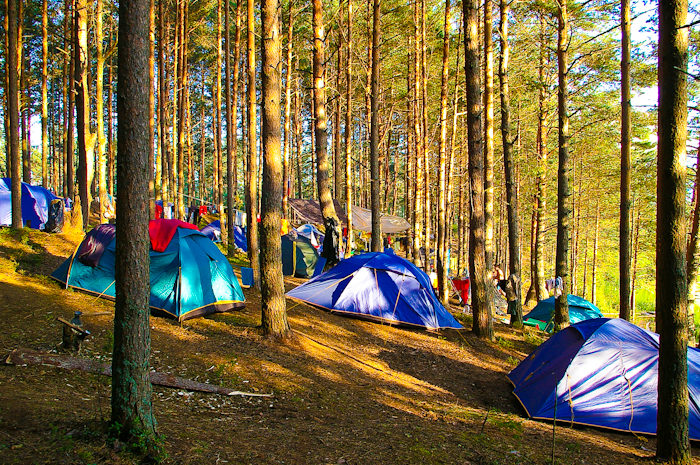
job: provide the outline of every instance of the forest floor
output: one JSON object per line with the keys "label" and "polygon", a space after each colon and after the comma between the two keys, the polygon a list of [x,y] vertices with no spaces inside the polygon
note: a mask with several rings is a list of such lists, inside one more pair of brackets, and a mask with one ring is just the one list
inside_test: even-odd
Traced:
{"label": "forest floor", "polygon": [[[554,462],[558,464],[628,464],[653,461],[656,439],[561,423],[554,432],[552,423],[528,420],[505,375],[543,340],[543,333],[495,324],[496,343],[480,341],[467,330],[435,332],[409,330],[343,317],[288,300],[288,315],[294,337],[283,343],[270,341],[260,336],[260,294],[248,288],[246,309],[187,321],[181,325],[173,320],[151,317],[152,370],[251,393],[269,393],[272,397],[226,396],[153,386],[153,408],[166,455],[163,463],[182,464],[434,464],[541,464]],[[128,464],[139,460],[119,443],[109,443],[105,424],[110,414],[110,377],[40,365],[17,366],[1,364],[0,369],[0,464]],[[59,350],[62,328],[56,317],[70,319],[76,310],[100,315],[82,317],[91,335],[84,343],[79,357],[110,362],[114,303],[62,288],[48,276],[73,251],[81,238],[79,234],[51,235],[32,230],[12,231],[0,228],[0,355],[3,361],[14,348],[51,353]],[[700,464],[700,448],[693,447],[694,463]],[[287,279],[288,290],[303,280]],[[455,305],[453,312],[466,321]]]}

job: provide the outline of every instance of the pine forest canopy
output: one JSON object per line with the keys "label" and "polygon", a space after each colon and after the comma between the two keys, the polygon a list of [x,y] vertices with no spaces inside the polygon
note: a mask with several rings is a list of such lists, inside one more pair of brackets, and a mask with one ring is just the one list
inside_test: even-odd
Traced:
{"label": "pine forest canopy", "polygon": [[[223,1],[160,0],[154,3],[152,30],[152,197],[174,203],[178,217],[190,203],[228,204],[227,193],[232,190],[232,208],[243,209],[248,150],[261,159],[259,133],[256,147],[248,143],[251,128],[245,94],[249,93],[246,4]],[[380,4],[378,104],[380,211],[404,217],[430,237],[438,232],[441,123],[441,90],[446,89],[446,220],[454,274],[464,274],[467,264],[469,200],[463,32],[460,5],[452,5],[445,26],[445,2],[410,3],[387,0]],[[117,2],[76,0],[20,0],[19,131],[23,181],[46,186],[61,196],[78,197],[82,181],[91,200],[102,192],[116,195],[116,84]],[[619,4],[597,1],[569,3],[568,94],[571,206],[569,261],[571,292],[592,300],[607,312],[617,312],[620,154],[620,53]],[[557,8],[555,2],[510,2],[509,33],[510,130],[519,209],[519,235],[524,291],[533,277],[534,234],[538,227],[545,231],[541,245],[545,277],[554,277],[557,215]],[[326,113],[331,194],[344,205],[348,183],[352,188],[352,203],[371,209],[370,112],[371,108],[373,3],[350,0],[324,2]],[[281,108],[285,197],[319,199],[314,140],[311,3],[283,2],[281,6],[282,70]],[[655,230],[655,108],[635,107],[632,113],[631,171],[633,276],[637,311],[653,310]],[[506,199],[501,133],[497,121],[494,137],[494,262],[505,269],[508,261]],[[632,82],[635,92],[656,84],[654,44],[641,34],[633,37]],[[0,177],[9,176],[7,86],[3,84],[2,112],[5,120],[0,157]],[[632,5],[636,23],[647,21],[655,28],[653,16],[642,3]],[[698,70],[698,26],[691,28],[691,70]],[[498,31],[498,4],[493,5],[495,63],[502,54]],[[690,113],[691,141],[698,140],[696,107]],[[500,115],[499,88],[497,84],[494,115]],[[691,100],[698,92],[697,81],[690,79]],[[346,154],[350,154],[350,179],[346,179]],[[7,75],[7,42],[1,57]],[[260,56],[260,33],[256,32],[256,54]],[[252,179],[262,180],[262,162]],[[446,59],[447,79],[442,79],[443,55]],[[691,142],[689,159],[695,160],[695,142]],[[227,173],[231,148],[232,180]],[[252,90],[260,106],[260,87]],[[261,62],[254,62],[259,83]],[[544,212],[536,216],[538,197]],[[232,80],[227,88],[227,62]],[[260,22],[260,12],[256,4],[255,21]],[[225,112],[238,109],[230,119]]]}

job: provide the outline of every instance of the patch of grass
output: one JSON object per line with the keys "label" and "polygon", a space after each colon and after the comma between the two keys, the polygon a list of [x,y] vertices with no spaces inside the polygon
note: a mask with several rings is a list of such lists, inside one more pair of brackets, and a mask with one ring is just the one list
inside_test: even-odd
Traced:
{"label": "patch of grass", "polygon": [[509,356],[507,360],[507,363],[512,366],[517,366],[520,362],[519,360],[511,356]]}
{"label": "patch of grass", "polygon": [[524,335],[524,341],[529,344],[536,346],[539,346],[544,340],[536,334],[534,332],[526,331]]}
{"label": "patch of grass", "polygon": [[510,350],[514,348],[514,344],[511,340],[500,337],[499,338],[498,336],[497,341],[498,346],[504,349]]}
{"label": "patch of grass", "polygon": [[575,442],[570,442],[565,445],[568,452],[575,453],[577,454],[580,453],[581,447],[579,443]]}

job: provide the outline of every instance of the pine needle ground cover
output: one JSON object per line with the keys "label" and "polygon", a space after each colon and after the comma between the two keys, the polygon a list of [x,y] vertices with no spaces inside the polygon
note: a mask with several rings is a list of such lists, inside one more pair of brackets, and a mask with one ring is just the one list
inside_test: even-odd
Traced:
{"label": "pine needle ground cover", "polygon": [[[552,463],[552,424],[528,420],[512,393],[506,374],[543,340],[542,334],[496,324],[496,343],[476,340],[468,331],[427,332],[402,329],[344,317],[288,301],[289,320],[296,336],[285,345],[267,341],[259,335],[260,299],[253,289],[247,289],[245,310],[185,321],[182,326],[173,320],[152,317],[152,370],[247,392],[275,394],[271,397],[225,396],[154,386],[153,405],[164,447],[163,463],[181,464],[250,463],[323,464],[528,464]],[[43,366],[0,366],[0,463],[49,463],[54,464],[133,463],[138,459],[127,445],[109,442],[104,420],[109,418],[110,377]],[[70,319],[76,310],[89,314],[82,321],[92,334],[83,344],[80,356],[109,363],[111,359],[113,303],[81,293],[63,289],[47,277],[75,248],[81,239],[79,234],[48,235],[37,231],[1,229],[0,234],[0,347],[4,358],[16,348],[51,352],[60,344],[62,327],[56,318]],[[558,423],[554,443],[555,464],[630,464],[653,458],[656,439]],[[700,463],[700,449],[693,447],[694,463]],[[288,291],[303,280],[287,280]]]}

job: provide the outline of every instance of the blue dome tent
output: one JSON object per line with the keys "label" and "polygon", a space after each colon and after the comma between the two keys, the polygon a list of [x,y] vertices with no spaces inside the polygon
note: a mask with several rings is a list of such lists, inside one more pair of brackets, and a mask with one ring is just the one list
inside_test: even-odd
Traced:
{"label": "blue dome tent", "polygon": [[[603,315],[599,308],[587,300],[575,295],[569,294],[567,298],[569,306],[569,317],[572,324],[585,320],[596,318],[602,318]],[[547,323],[553,322],[555,307],[555,297],[550,297],[539,302],[528,314],[523,317],[523,320],[533,319],[545,323],[542,327],[546,326],[546,331],[551,332],[554,325]]]}
{"label": "blue dome tent", "polygon": [[[514,386],[513,392],[532,419],[555,420],[637,433],[656,434],[659,336],[621,319],[598,318],[580,322],[561,330],[540,346],[507,375]],[[688,348],[688,385],[690,398],[689,433],[692,440],[700,440],[700,350]]]}
{"label": "blue dome tent", "polygon": [[343,260],[333,268],[288,292],[288,297],[336,312],[390,324],[417,326],[429,329],[452,328],[459,329],[463,328],[440,303],[433,292],[428,276],[409,261],[392,254],[374,252],[359,255]]}
{"label": "blue dome tent", "polygon": [[[177,220],[159,220],[150,221],[149,230],[151,239],[150,262],[150,282],[151,286],[150,305],[153,314],[175,318],[179,321],[208,314],[228,311],[245,306],[243,293],[229,262],[212,241],[190,224]],[[115,273],[115,226],[103,224],[90,231],[74,254],[52,273],[51,277],[69,287],[77,289],[109,299],[115,299],[114,279]]]}
{"label": "blue dome tent", "polygon": [[[50,191],[40,186],[35,186],[22,182],[21,187],[22,222],[25,227],[29,221],[30,227],[34,229],[43,229],[49,217],[49,207],[52,201],[61,199]],[[11,201],[11,178],[0,178],[0,225],[10,225],[12,221],[11,215],[12,210]]]}

